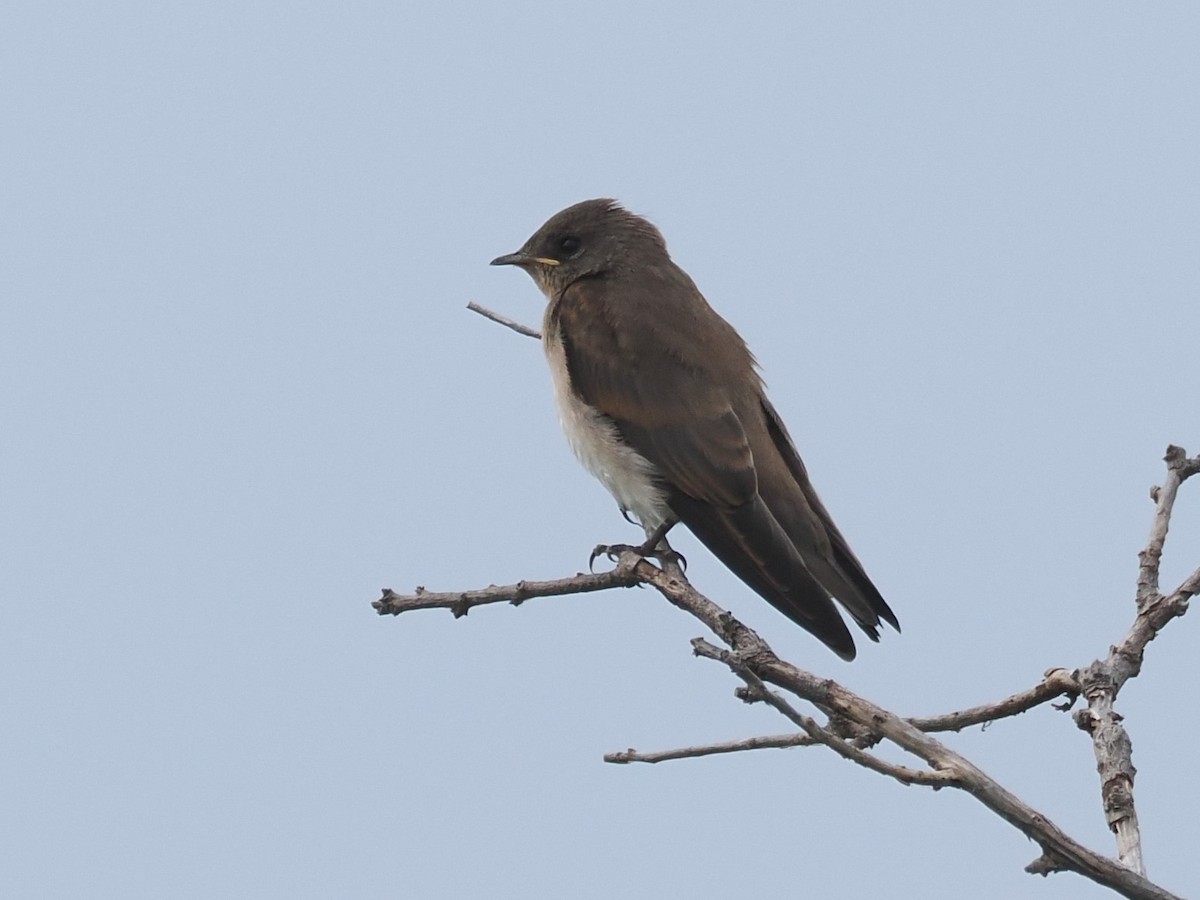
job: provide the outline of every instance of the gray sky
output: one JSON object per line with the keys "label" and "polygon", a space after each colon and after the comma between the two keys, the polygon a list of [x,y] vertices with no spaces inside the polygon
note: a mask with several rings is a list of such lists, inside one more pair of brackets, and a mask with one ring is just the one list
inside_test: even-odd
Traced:
{"label": "gray sky", "polygon": [[[1106,893],[1072,874],[1038,880],[1020,871],[1038,849],[966,796],[899,786],[817,750],[767,752],[649,767],[605,766],[602,753],[631,746],[647,750],[785,730],[771,711],[739,705],[730,673],[689,653],[700,626],[646,590],[476,610],[462,622],[441,611],[379,620],[368,606],[381,587],[449,589],[577,572],[595,543],[636,537],[561,439],[539,347],[463,309],[470,299],[536,324],[542,298],[522,273],[487,267],[565,204],[610,195],[652,218],[707,297],[748,339],[823,497],[904,625],[847,666],[742,586],[689,538],[678,540],[696,585],[763,633],[780,653],[905,714],[933,714],[997,698],[1034,684],[1047,667],[1085,665],[1124,633],[1165,445],[1200,450],[1194,340],[1200,326],[1200,7],[1193,3],[671,4],[50,4],[9,0],[0,12],[0,367],[0,590],[0,894],[11,897],[578,897],[745,896],[1100,897]],[[1151,876],[1182,895],[1198,894],[1194,696],[1200,685],[1194,614],[1171,625],[1118,703],[1135,742],[1136,790]],[[1088,845],[1111,854],[1088,739],[1047,707],[949,742]],[[1166,582],[1200,565],[1200,487],[1187,484],[1167,549]]]}

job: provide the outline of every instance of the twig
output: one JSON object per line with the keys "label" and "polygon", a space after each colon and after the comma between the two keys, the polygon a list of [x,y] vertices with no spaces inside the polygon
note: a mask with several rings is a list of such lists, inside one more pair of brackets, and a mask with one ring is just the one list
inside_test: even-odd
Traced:
{"label": "twig", "polygon": [[521,581],[513,585],[491,586],[481,589],[456,592],[431,592],[419,585],[411,595],[399,595],[389,588],[383,589],[381,598],[373,602],[373,606],[380,615],[398,615],[404,612],[421,609],[449,608],[456,618],[464,616],[475,606],[507,602],[517,606],[529,598],[556,596],[596,592],[618,587],[634,587],[642,581],[627,560],[608,572],[586,574],[580,573],[572,577],[543,581]]}
{"label": "twig", "polygon": [[540,332],[497,313],[472,301],[467,304],[467,308],[520,334],[540,340],[541,336]]}
{"label": "twig", "polygon": [[813,719],[798,712],[779,693],[768,690],[762,680],[750,665],[741,659],[738,653],[719,648],[698,637],[691,642],[696,655],[722,662],[745,681],[749,690],[744,698],[751,702],[766,702],[803,730],[809,737],[847,759],[874,771],[891,777],[905,785],[922,784],[937,788],[954,783],[953,773],[942,771],[917,770],[887,762],[843,740],[837,735],[821,726]]}
{"label": "twig", "polygon": [[[964,710],[932,717],[911,717],[906,720],[926,733],[960,731],[971,726],[988,723],[1020,714],[1057,697],[1066,695],[1071,701],[1080,691],[1073,675],[1065,669],[1054,669],[1047,672],[1041,684],[997,703],[978,706]],[[604,754],[603,761],[616,764],[640,763],[655,764],[662,762],[763,749],[785,749],[817,745],[821,743],[806,734],[785,734],[754,737],[740,740],[643,753],[633,748]]]}
{"label": "twig", "polygon": [[1064,669],[1056,668],[1046,672],[1042,682],[1029,690],[1016,694],[996,703],[977,706],[964,710],[938,716],[908,718],[907,721],[922,731],[929,733],[953,731],[957,732],[967,727],[1017,715],[1065,694],[1069,701],[1063,709],[1069,708],[1081,691],[1074,674]]}
{"label": "twig", "polygon": [[1137,596],[1139,610],[1159,597],[1159,566],[1174,504],[1179,486],[1189,477],[1200,472],[1200,455],[1189,459],[1184,448],[1169,444],[1164,457],[1168,471],[1165,484],[1151,488],[1151,499],[1157,504],[1147,545],[1139,555],[1140,563]]}
{"label": "twig", "polygon": [[633,748],[624,751],[612,752],[604,755],[603,760],[608,763],[625,764],[637,762],[651,764],[680,759],[741,752],[760,749],[783,749],[804,746],[811,746],[818,743],[805,733],[755,737],[736,741],[695,746],[655,752],[640,752]]}

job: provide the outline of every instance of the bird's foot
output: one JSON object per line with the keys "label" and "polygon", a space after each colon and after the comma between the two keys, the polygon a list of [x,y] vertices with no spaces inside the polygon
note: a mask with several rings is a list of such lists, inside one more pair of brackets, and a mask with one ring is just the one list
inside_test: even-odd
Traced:
{"label": "bird's foot", "polygon": [[598,545],[594,548],[589,557],[589,571],[593,570],[595,560],[601,556],[605,556],[612,562],[616,563],[624,552],[632,552],[645,559],[656,559],[665,566],[677,563],[682,570],[686,570],[687,562],[685,557],[671,548],[666,539],[654,534],[641,545],[620,544]]}

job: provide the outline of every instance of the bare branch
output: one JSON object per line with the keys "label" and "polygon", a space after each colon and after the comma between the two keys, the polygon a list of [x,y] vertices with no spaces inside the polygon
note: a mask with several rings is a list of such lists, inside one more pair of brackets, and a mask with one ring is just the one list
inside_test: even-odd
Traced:
{"label": "bare branch", "polygon": [[1064,708],[1068,708],[1081,691],[1073,673],[1057,667],[1046,672],[1042,682],[1029,690],[1016,694],[996,703],[977,706],[964,710],[938,716],[910,718],[906,720],[922,731],[929,733],[952,731],[956,732],[973,725],[984,724],[1003,718],[1014,716],[1061,696],[1068,697],[1068,703]]}
{"label": "bare branch", "polygon": [[[1190,598],[1200,592],[1200,568],[1167,597],[1159,591],[1159,564],[1178,485],[1200,470],[1200,457],[1188,458],[1182,449],[1172,446],[1167,452],[1168,474],[1165,484],[1151,492],[1157,507],[1148,544],[1140,556],[1136,618],[1128,634],[1105,658],[1074,672],[1051,669],[1039,685],[1001,701],[941,716],[903,719],[827,679],[822,679],[779,658],[761,637],[693,588],[676,563],[654,566],[630,547],[619,552],[612,572],[451,593],[431,593],[419,587],[413,595],[401,596],[389,590],[374,605],[380,614],[396,614],[413,609],[450,608],[459,617],[476,605],[501,602],[518,604],[526,598],[590,592],[645,583],[656,588],[668,601],[700,620],[731,649],[721,649],[699,638],[692,643],[697,654],[723,662],[747,685],[738,693],[749,702],[766,702],[805,732],[647,754],[632,750],[604,757],[611,762],[649,762],[762,748],[822,744],[848,760],[905,783],[962,789],[1039,844],[1043,853],[1026,868],[1030,872],[1074,871],[1127,897],[1169,900],[1175,896],[1145,879],[1132,792],[1131,743],[1112,704],[1124,683],[1139,673],[1146,646],[1170,620],[1186,613]],[[965,759],[926,732],[951,731],[1015,715],[1063,695],[1071,702],[1082,695],[1089,705],[1076,713],[1076,722],[1091,734],[1101,775],[1106,815],[1118,838],[1120,863],[1087,849]],[[886,762],[865,748],[884,739],[921,759],[929,769],[915,769]],[[828,727],[797,711],[783,695],[766,687],[772,684],[816,706],[831,718]],[[480,308],[476,311],[512,328],[514,323]]]}
{"label": "bare branch", "polygon": [[1163,484],[1150,490],[1156,507],[1146,547],[1140,552],[1136,596],[1137,611],[1133,625],[1121,642],[1111,648],[1104,660],[1096,660],[1076,674],[1088,707],[1075,713],[1076,724],[1091,736],[1101,783],[1101,795],[1107,823],[1115,835],[1120,862],[1141,875],[1146,873],[1133,791],[1136,770],[1132,762],[1132,742],[1113,703],[1126,682],[1140,673],[1146,647],[1171,620],[1186,613],[1190,599],[1200,588],[1200,569],[1195,572],[1167,597],[1160,592],[1160,563],[1176,496],[1183,481],[1200,471],[1200,456],[1188,458],[1184,449],[1171,444],[1166,450],[1167,476]]}
{"label": "bare branch", "polygon": [[497,313],[471,300],[467,305],[468,309],[477,313],[520,334],[540,340],[541,336],[540,332]]}
{"label": "bare branch", "polygon": [[1172,603],[1185,603],[1198,593],[1200,593],[1200,568],[1197,568],[1193,573],[1184,580],[1169,599]]}
{"label": "bare branch", "polygon": [[1200,471],[1200,455],[1189,459],[1184,449],[1174,445],[1169,445],[1163,459],[1167,464],[1167,477],[1163,485],[1152,488],[1150,497],[1157,504],[1147,545],[1139,555],[1140,563],[1137,596],[1139,610],[1159,596],[1159,566],[1174,504],[1179,486],[1188,478]]}
{"label": "bare branch", "polygon": [[505,602],[518,605],[530,598],[568,595],[606,590],[617,587],[631,587],[641,583],[641,579],[635,571],[629,560],[623,560],[611,571],[602,573],[580,574],[572,577],[543,581],[520,581],[513,585],[491,586],[481,589],[456,592],[431,592],[419,585],[411,595],[400,595],[388,588],[383,589],[381,598],[373,602],[373,606],[380,615],[398,615],[404,612],[421,609],[449,608],[456,618],[464,616],[475,606]]}
{"label": "bare branch", "polygon": [[[1064,669],[1052,669],[1046,673],[1043,682],[1030,689],[995,703],[937,716],[907,718],[908,722],[926,733],[953,731],[957,732],[971,726],[990,723],[999,719],[1017,715],[1060,696],[1067,696],[1071,702],[1080,690],[1072,674]],[[749,738],[741,740],[652,752],[640,752],[633,748],[623,751],[610,752],[604,756],[604,761],[617,764],[640,763],[656,764],[661,762],[762,749],[784,749],[803,746],[812,746],[819,743],[806,734],[784,734]],[[833,731],[844,739],[848,735]],[[854,726],[860,733],[866,730]]]}
{"label": "bare branch", "polygon": [[[1079,844],[1046,817],[1009,792],[967,760],[896,715],[856,695],[831,680],[821,679],[778,658],[761,637],[693,588],[677,571],[669,574],[642,559],[636,563],[637,574],[660,591],[669,602],[697,617],[733,650],[740,665],[766,683],[773,684],[880,735],[927,762],[936,771],[947,774],[947,783],[965,791],[1037,843],[1054,858],[1062,860],[1065,867],[1129,897],[1165,900],[1174,896],[1132,870]],[[806,733],[826,744],[819,734],[805,728]],[[627,556],[637,557],[631,550],[621,554],[621,562]]]}
{"label": "bare branch", "polygon": [[1114,693],[1111,682],[1107,681],[1103,664],[1098,661],[1084,671],[1083,679],[1087,685],[1088,706],[1075,713],[1075,724],[1091,735],[1101,781],[1101,795],[1107,823],[1116,836],[1119,861],[1142,876],[1146,874],[1133,791],[1136,770],[1132,762],[1132,742],[1122,724],[1121,716],[1113,709]]}
{"label": "bare branch", "polygon": [[952,776],[948,772],[920,770],[889,763],[843,739],[821,726],[813,719],[800,713],[780,694],[769,690],[757,674],[737,654],[715,646],[700,638],[691,641],[696,655],[724,663],[746,682],[748,689],[742,697],[749,702],[764,702],[773,707],[799,727],[813,740],[828,747],[841,756],[864,767],[893,778],[905,785],[919,784],[940,787],[953,783]]}
{"label": "bare branch", "polygon": [[670,750],[642,753],[631,747],[625,751],[612,752],[604,755],[603,760],[608,763],[625,764],[637,762],[651,764],[680,759],[692,758],[762,749],[784,749],[796,747],[812,746],[818,742],[806,734],[792,734],[756,737],[735,741],[688,747]]}

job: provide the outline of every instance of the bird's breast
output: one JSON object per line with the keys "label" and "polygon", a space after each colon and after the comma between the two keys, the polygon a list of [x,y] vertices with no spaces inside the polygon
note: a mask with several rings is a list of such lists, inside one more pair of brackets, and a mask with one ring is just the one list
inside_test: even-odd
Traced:
{"label": "bird's breast", "polygon": [[551,371],[555,398],[561,425],[574,453],[586,469],[602,483],[622,508],[629,511],[649,533],[671,517],[664,492],[657,479],[654,465],[624,441],[616,424],[597,409],[584,401],[573,389],[559,325],[547,316],[543,333],[543,345]]}

